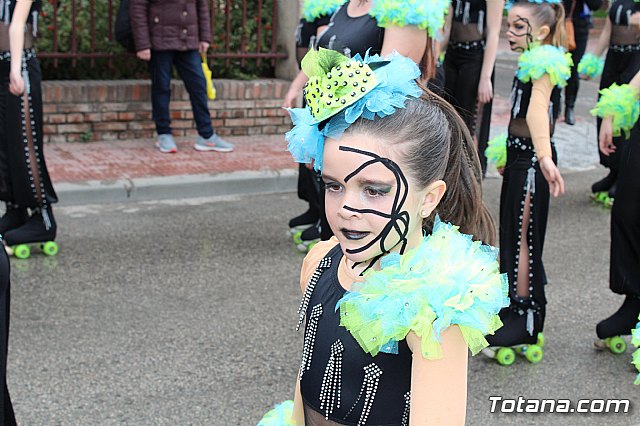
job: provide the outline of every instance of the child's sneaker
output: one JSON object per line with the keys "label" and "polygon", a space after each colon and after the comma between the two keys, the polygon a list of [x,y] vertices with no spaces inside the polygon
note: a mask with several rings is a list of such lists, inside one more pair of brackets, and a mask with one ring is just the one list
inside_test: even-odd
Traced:
{"label": "child's sneaker", "polygon": [[200,136],[198,138],[194,148],[199,151],[207,151],[228,152],[232,152],[234,149],[234,145],[224,140],[214,133],[212,136],[206,139]]}
{"label": "child's sneaker", "polygon": [[156,147],[163,153],[177,153],[177,146],[173,137],[171,134],[163,134],[158,136],[158,139],[156,143]]}

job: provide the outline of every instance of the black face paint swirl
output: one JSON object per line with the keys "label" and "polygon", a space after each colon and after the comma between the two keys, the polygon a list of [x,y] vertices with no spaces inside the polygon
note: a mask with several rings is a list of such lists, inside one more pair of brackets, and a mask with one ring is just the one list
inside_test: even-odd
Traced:
{"label": "black face paint swirl", "polygon": [[[517,18],[514,22],[515,25],[519,22],[526,24],[526,33],[516,33],[510,30],[506,32],[517,38],[526,37],[527,49],[528,49],[533,41],[532,31],[532,27],[529,20],[520,16],[516,14]],[[524,52],[525,49],[521,48],[522,47],[518,47],[513,50],[515,51]]]}
{"label": "black face paint swirl", "polygon": [[[352,148],[340,146],[340,151],[352,152],[372,158],[361,165],[354,171],[345,178],[345,183],[357,175],[366,168],[377,163],[381,163],[394,174],[398,189],[395,195],[391,213],[386,213],[371,209],[355,209],[349,206],[344,206],[345,209],[360,214],[372,214],[389,219],[382,231],[376,238],[364,246],[357,249],[347,249],[347,252],[353,254],[363,252],[379,242],[381,254],[373,258],[363,273],[370,268],[384,255],[388,253],[399,244],[402,244],[400,254],[404,253],[407,243],[407,236],[409,228],[409,212],[401,210],[408,196],[408,183],[406,178],[397,164],[388,158],[381,157],[373,153]],[[386,243],[390,234],[394,229],[400,238],[398,242],[391,247],[387,248]]]}

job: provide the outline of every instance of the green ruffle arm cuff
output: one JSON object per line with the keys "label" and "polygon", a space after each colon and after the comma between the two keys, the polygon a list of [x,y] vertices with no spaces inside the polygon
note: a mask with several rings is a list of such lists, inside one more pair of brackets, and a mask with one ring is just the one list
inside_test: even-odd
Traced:
{"label": "green ruffle arm cuff", "polygon": [[379,26],[385,28],[391,26],[403,27],[409,25],[417,26],[418,28],[427,30],[430,37],[436,37],[440,29],[444,26],[445,20],[445,16],[449,9],[450,4],[450,0],[375,0],[369,14],[377,20]]}
{"label": "green ruffle arm cuff", "polygon": [[586,53],[583,57],[578,65],[577,70],[579,74],[585,75],[591,79],[594,79],[598,77],[602,74],[604,67],[604,59],[595,55],[591,53]]}
{"label": "green ruffle arm cuff", "polygon": [[398,342],[406,338],[407,334],[413,330],[422,340],[422,355],[427,359],[442,358],[441,333],[451,325],[458,325],[469,348],[474,355],[488,345],[484,335],[493,334],[502,324],[497,313],[509,304],[507,274],[500,274],[497,258],[498,250],[473,240],[471,236],[461,234],[454,225],[442,223],[437,218],[432,234],[424,238],[420,246],[402,255],[393,253],[381,258],[381,270],[365,272],[365,282],[354,283],[350,292],[346,293],[336,306],[340,311],[341,325],[348,329],[364,351],[374,356],[380,352],[389,353],[398,353]]}
{"label": "green ruffle arm cuff", "polygon": [[302,18],[308,22],[312,22],[322,16],[329,15],[333,14],[341,5],[345,3],[345,0],[305,0],[302,12]]}
{"label": "green ruffle arm cuff", "polygon": [[639,93],[638,89],[628,84],[618,86],[615,82],[613,85],[600,91],[600,97],[596,106],[590,113],[601,118],[612,117],[613,136],[620,136],[623,130],[628,139],[630,131],[637,121],[640,114],[640,104],[638,100]]}
{"label": "green ruffle arm cuff", "polygon": [[494,165],[497,169],[505,167],[507,159],[507,134],[502,134],[495,137],[489,141],[487,147],[485,151],[485,155],[488,161]]}
{"label": "green ruffle arm cuff", "polygon": [[521,54],[518,63],[518,69],[516,74],[519,80],[525,83],[539,79],[545,74],[549,75],[551,82],[554,86],[564,87],[571,75],[571,67],[573,63],[571,55],[560,48],[550,45],[535,46]]}
{"label": "green ruffle arm cuff", "polygon": [[293,419],[293,412],[294,404],[293,400],[287,400],[275,406],[273,409],[266,413],[257,425],[258,426],[299,426]]}

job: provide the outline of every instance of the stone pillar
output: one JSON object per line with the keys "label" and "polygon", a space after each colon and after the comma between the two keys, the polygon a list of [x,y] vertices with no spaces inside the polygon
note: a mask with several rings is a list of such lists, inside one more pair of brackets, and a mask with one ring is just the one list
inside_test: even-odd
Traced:
{"label": "stone pillar", "polygon": [[288,55],[288,59],[284,60],[279,60],[276,65],[276,77],[279,78],[291,80],[297,75],[298,67],[296,60],[295,31],[299,21],[300,11],[300,2],[296,0],[277,0],[278,23],[277,42]]}

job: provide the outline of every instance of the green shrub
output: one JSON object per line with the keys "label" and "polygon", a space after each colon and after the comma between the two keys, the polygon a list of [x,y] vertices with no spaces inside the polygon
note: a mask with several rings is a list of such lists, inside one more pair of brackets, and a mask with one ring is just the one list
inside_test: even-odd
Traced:
{"label": "green shrub", "polygon": [[[145,77],[147,73],[147,64],[127,53],[113,40],[109,40],[109,2],[113,4],[113,20],[119,6],[120,0],[94,0],[94,48],[91,48],[91,0],[75,0],[76,8],[76,51],[83,53],[107,53],[111,57],[96,59],[59,59],[45,58],[41,60],[44,79],[124,79]],[[257,35],[258,18],[250,12],[257,10],[258,0],[247,0],[247,21],[244,30],[242,24],[242,1],[233,1],[230,10],[230,27],[229,52],[240,52],[243,30],[245,35],[245,52],[256,52],[258,40]],[[246,59],[243,67],[240,59],[211,59],[210,64],[215,78],[251,79],[257,77],[273,77],[274,69],[271,60]],[[63,53],[72,52],[73,35],[72,18],[72,0],[58,0],[57,20],[57,51]],[[40,36],[36,46],[41,53],[54,52],[54,0],[45,0],[39,24]],[[209,7],[216,7],[216,20],[209,55],[226,52],[226,0],[213,0]],[[264,53],[269,51],[271,45],[273,0],[262,0],[260,51]]]}

